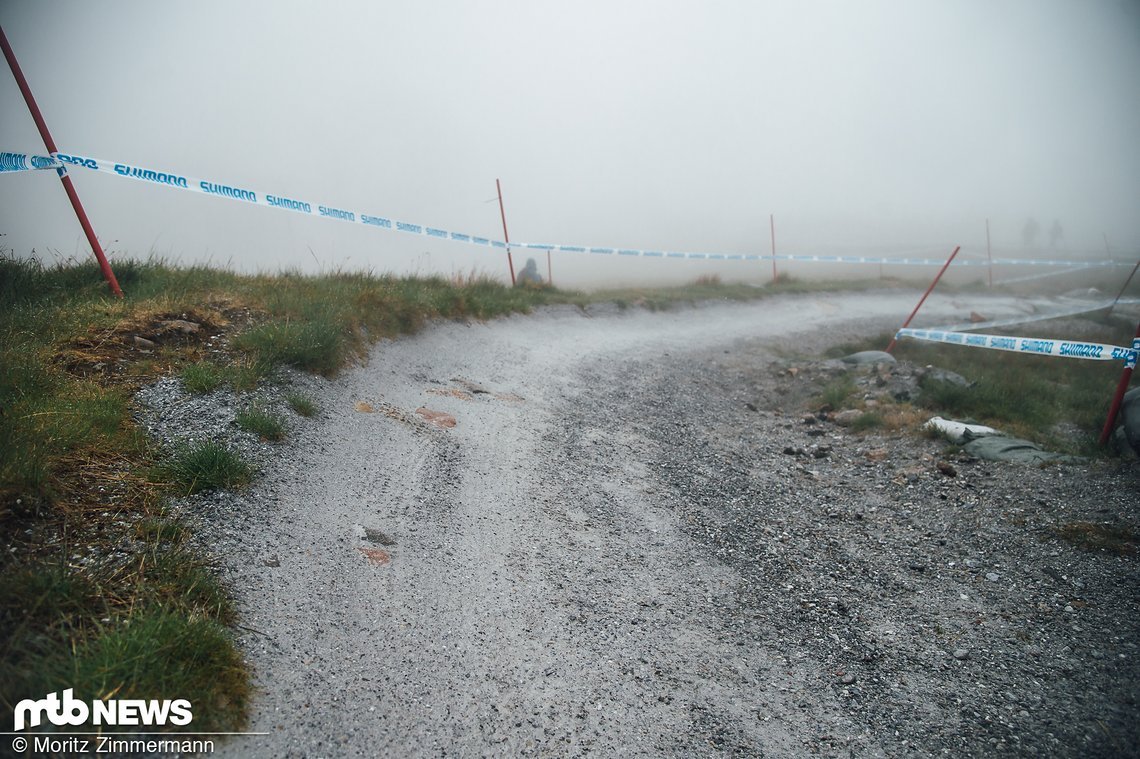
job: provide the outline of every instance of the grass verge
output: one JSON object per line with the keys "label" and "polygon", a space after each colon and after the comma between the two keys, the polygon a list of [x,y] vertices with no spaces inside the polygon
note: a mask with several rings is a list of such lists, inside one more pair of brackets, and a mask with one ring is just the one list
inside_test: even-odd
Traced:
{"label": "grass verge", "polygon": [[[1008,434],[1028,439],[1052,451],[1087,456],[1104,456],[1109,453],[1096,443],[1123,365],[1116,363],[1030,355],[901,339],[893,352],[897,359],[919,366],[935,366],[951,370],[969,381],[970,386],[925,378],[920,383],[920,395],[913,403],[894,404],[924,412],[927,417],[936,415],[993,426]],[[1131,335],[1121,328],[1086,320],[1068,320],[1056,325],[1047,322],[1010,328],[1025,337],[1064,338],[1122,345],[1131,344]],[[887,334],[870,340],[835,347],[828,355],[835,357],[861,350],[879,350],[890,340]]]}

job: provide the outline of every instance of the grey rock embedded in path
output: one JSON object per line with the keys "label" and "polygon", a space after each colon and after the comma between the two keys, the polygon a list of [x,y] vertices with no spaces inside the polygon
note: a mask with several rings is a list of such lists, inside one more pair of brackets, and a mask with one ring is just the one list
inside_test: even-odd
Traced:
{"label": "grey rock embedded in path", "polygon": [[896,358],[892,355],[884,351],[860,351],[842,358],[842,361],[848,364],[861,365],[894,364],[898,364]]}

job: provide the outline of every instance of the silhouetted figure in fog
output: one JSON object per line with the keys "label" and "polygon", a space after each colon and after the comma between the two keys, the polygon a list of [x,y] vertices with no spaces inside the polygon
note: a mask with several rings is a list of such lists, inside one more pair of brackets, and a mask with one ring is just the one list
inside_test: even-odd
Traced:
{"label": "silhouetted figure in fog", "polygon": [[525,266],[518,275],[516,279],[518,284],[543,284],[543,280],[537,269],[537,265],[534,257],[527,260]]}
{"label": "silhouetted figure in fog", "polygon": [[1055,219],[1050,229],[1050,246],[1055,249],[1062,245],[1064,240],[1064,232],[1059,220]]}
{"label": "silhouetted figure in fog", "polygon": [[1022,233],[1024,246],[1028,248],[1035,246],[1040,231],[1040,226],[1034,218],[1030,217],[1026,222]]}

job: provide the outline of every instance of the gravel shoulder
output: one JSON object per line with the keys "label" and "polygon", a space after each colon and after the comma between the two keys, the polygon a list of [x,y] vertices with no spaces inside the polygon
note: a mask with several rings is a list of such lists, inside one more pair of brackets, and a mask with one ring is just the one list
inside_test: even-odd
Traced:
{"label": "gravel shoulder", "polygon": [[[294,376],[322,410],[315,420],[294,419],[290,443],[269,447],[232,431],[233,400],[222,394],[187,399],[171,381],[140,393],[140,415],[155,436],[225,436],[262,458],[264,475],[247,493],[200,495],[181,503],[239,600],[242,643],[258,686],[250,729],[269,735],[235,738],[218,752],[238,756],[648,755],[851,756],[1131,755],[1140,743],[1140,590],[1134,556],[1084,551],[1055,537],[1050,528],[1077,521],[1138,526],[1135,463],[1037,467],[959,460],[952,478],[938,468],[944,444],[910,435],[860,434],[823,422],[805,425],[800,401],[811,372],[785,372],[828,345],[893,328],[914,303],[911,291],[792,297],[670,311],[559,308],[482,324],[444,324],[376,347],[366,364],[332,381]],[[1028,301],[1008,297],[932,297],[923,317],[955,322],[978,310],[996,318],[1028,311]]]}

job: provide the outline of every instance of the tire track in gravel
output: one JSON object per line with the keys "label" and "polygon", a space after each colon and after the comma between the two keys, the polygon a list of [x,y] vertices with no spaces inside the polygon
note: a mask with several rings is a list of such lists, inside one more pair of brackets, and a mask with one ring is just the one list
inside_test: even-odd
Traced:
{"label": "tire track in gravel", "polygon": [[[250,728],[270,735],[235,739],[218,751],[233,756],[313,756],[690,755],[712,751],[791,756],[800,752],[820,710],[840,715],[837,694],[816,695],[812,711],[799,706],[819,667],[805,653],[756,645],[741,597],[741,569],[699,537],[704,517],[676,503],[691,495],[714,500],[733,493],[713,486],[725,462],[694,459],[683,483],[660,471],[661,451],[724,420],[654,415],[676,407],[643,396],[672,360],[721,346],[791,345],[789,335],[825,329],[831,342],[889,327],[912,305],[914,293],[885,293],[773,299],[750,304],[705,306],[668,313],[610,311],[589,317],[567,308],[475,325],[443,325],[376,347],[368,364],[331,382],[314,380],[322,418],[298,431],[271,471],[247,494],[227,501],[235,528],[216,515],[203,529],[221,556],[249,634],[243,640],[258,686]],[[1021,312],[1017,299],[975,297],[928,302],[930,318],[959,318],[975,309],[998,315]],[[377,567],[361,555],[360,527],[390,536],[389,563]],[[408,417],[424,405],[455,416],[458,426],[443,432]],[[719,392],[699,365],[691,363],[687,392]],[[464,378],[491,391],[465,398],[452,378]],[[355,411],[358,402],[405,411],[404,415]],[[872,736],[857,744],[865,756],[884,753]],[[737,476],[747,472],[748,462],[733,461]]]}

